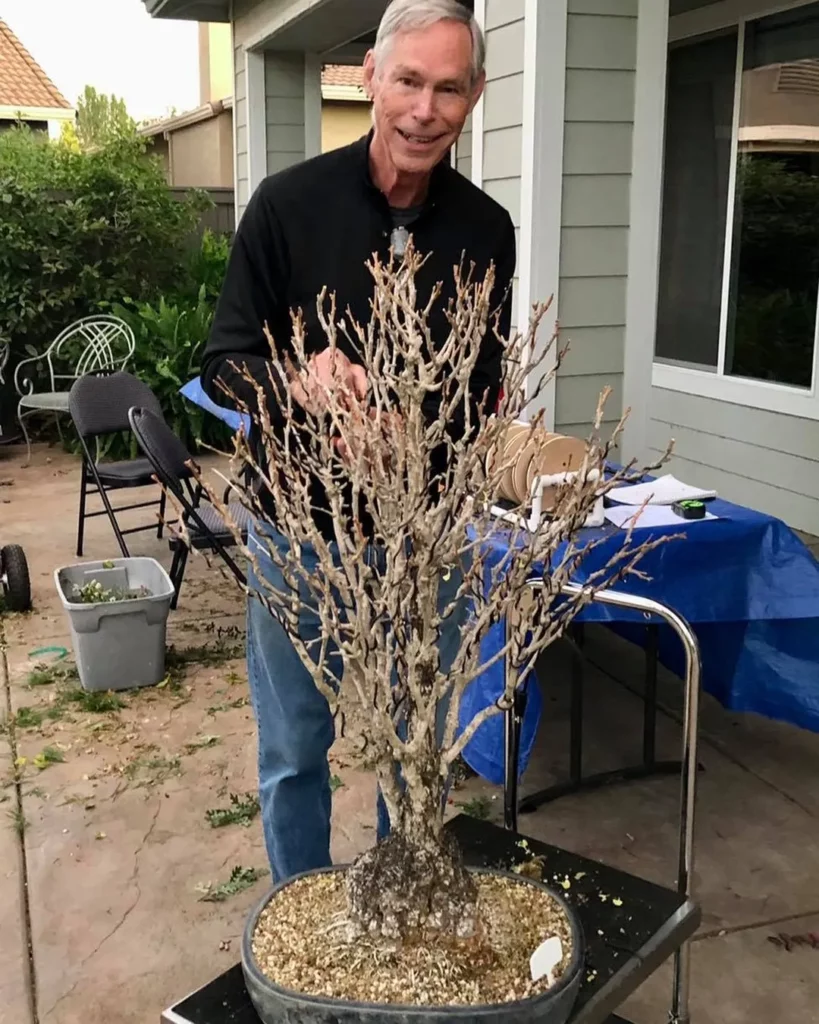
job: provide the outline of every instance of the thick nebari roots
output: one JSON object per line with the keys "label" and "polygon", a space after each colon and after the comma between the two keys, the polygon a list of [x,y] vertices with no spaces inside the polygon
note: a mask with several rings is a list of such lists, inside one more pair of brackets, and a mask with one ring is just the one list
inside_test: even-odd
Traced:
{"label": "thick nebari roots", "polygon": [[399,832],[393,832],[390,836],[362,855],[347,872],[347,896],[350,921],[362,932],[386,939],[403,941],[422,934],[429,929],[444,932],[457,938],[470,938],[477,931],[477,888],[463,863],[460,850],[447,835],[433,846],[418,847]]}

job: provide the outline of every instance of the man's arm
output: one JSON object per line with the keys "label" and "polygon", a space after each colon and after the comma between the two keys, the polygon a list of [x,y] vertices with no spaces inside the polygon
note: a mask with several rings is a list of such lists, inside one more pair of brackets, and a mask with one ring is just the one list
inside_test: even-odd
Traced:
{"label": "man's arm", "polygon": [[220,381],[253,410],[256,404],[256,394],[253,388],[231,364],[248,372],[265,390],[268,408],[273,424],[281,423],[282,415],[279,399],[280,390],[270,383],[271,351],[263,330],[266,323],[280,351],[290,348],[289,312],[285,299],[289,274],[289,258],[282,230],[263,184],[253,195],[238,225],[208,341],[203,355],[201,375],[204,389],[211,399],[221,405],[231,404],[218,381]]}

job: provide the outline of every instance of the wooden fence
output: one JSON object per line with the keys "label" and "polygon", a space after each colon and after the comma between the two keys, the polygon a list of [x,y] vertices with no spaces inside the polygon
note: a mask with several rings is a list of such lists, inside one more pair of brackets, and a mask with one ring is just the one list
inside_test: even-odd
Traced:
{"label": "wooden fence", "polygon": [[[196,234],[198,238],[205,229],[209,229],[216,233],[226,234],[232,239],[235,229],[235,195],[233,187],[214,187],[198,190],[206,192],[214,204],[212,208],[204,211],[201,216],[198,230]],[[174,186],[169,190],[181,200],[191,191],[188,187]]]}

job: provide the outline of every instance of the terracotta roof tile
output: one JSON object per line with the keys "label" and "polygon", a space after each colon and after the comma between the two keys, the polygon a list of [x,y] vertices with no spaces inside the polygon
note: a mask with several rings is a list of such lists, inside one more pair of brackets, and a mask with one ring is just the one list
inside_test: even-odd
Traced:
{"label": "terracotta roof tile", "polygon": [[363,68],[359,66],[345,65],[324,65],[322,72],[322,86],[342,86],[363,88]]}
{"label": "terracotta roof tile", "polygon": [[70,105],[51,80],[37,63],[6,23],[0,18],[0,106],[56,108],[71,109]]}

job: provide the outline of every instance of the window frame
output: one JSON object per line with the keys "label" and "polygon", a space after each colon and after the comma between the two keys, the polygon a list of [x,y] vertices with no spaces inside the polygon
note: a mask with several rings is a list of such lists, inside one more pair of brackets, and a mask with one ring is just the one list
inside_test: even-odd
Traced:
{"label": "window frame", "polygon": [[[746,26],[748,22],[808,5],[817,0],[792,0],[788,3],[773,4],[759,0],[725,0],[712,8],[699,8],[671,18],[669,24],[669,43],[692,41],[719,31],[737,29],[737,55],[735,75],[726,228],[723,259],[719,343],[716,367],[701,369],[667,360],[660,361],[652,351],[652,386],[803,418],[819,419],[819,281],[817,281],[817,328],[814,334],[814,356],[811,388],[807,389],[781,383],[729,375],[725,373],[725,363],[731,277],[731,262],[734,242],[736,186],[738,158],[738,136]],[[662,204],[657,214],[662,221]]]}

